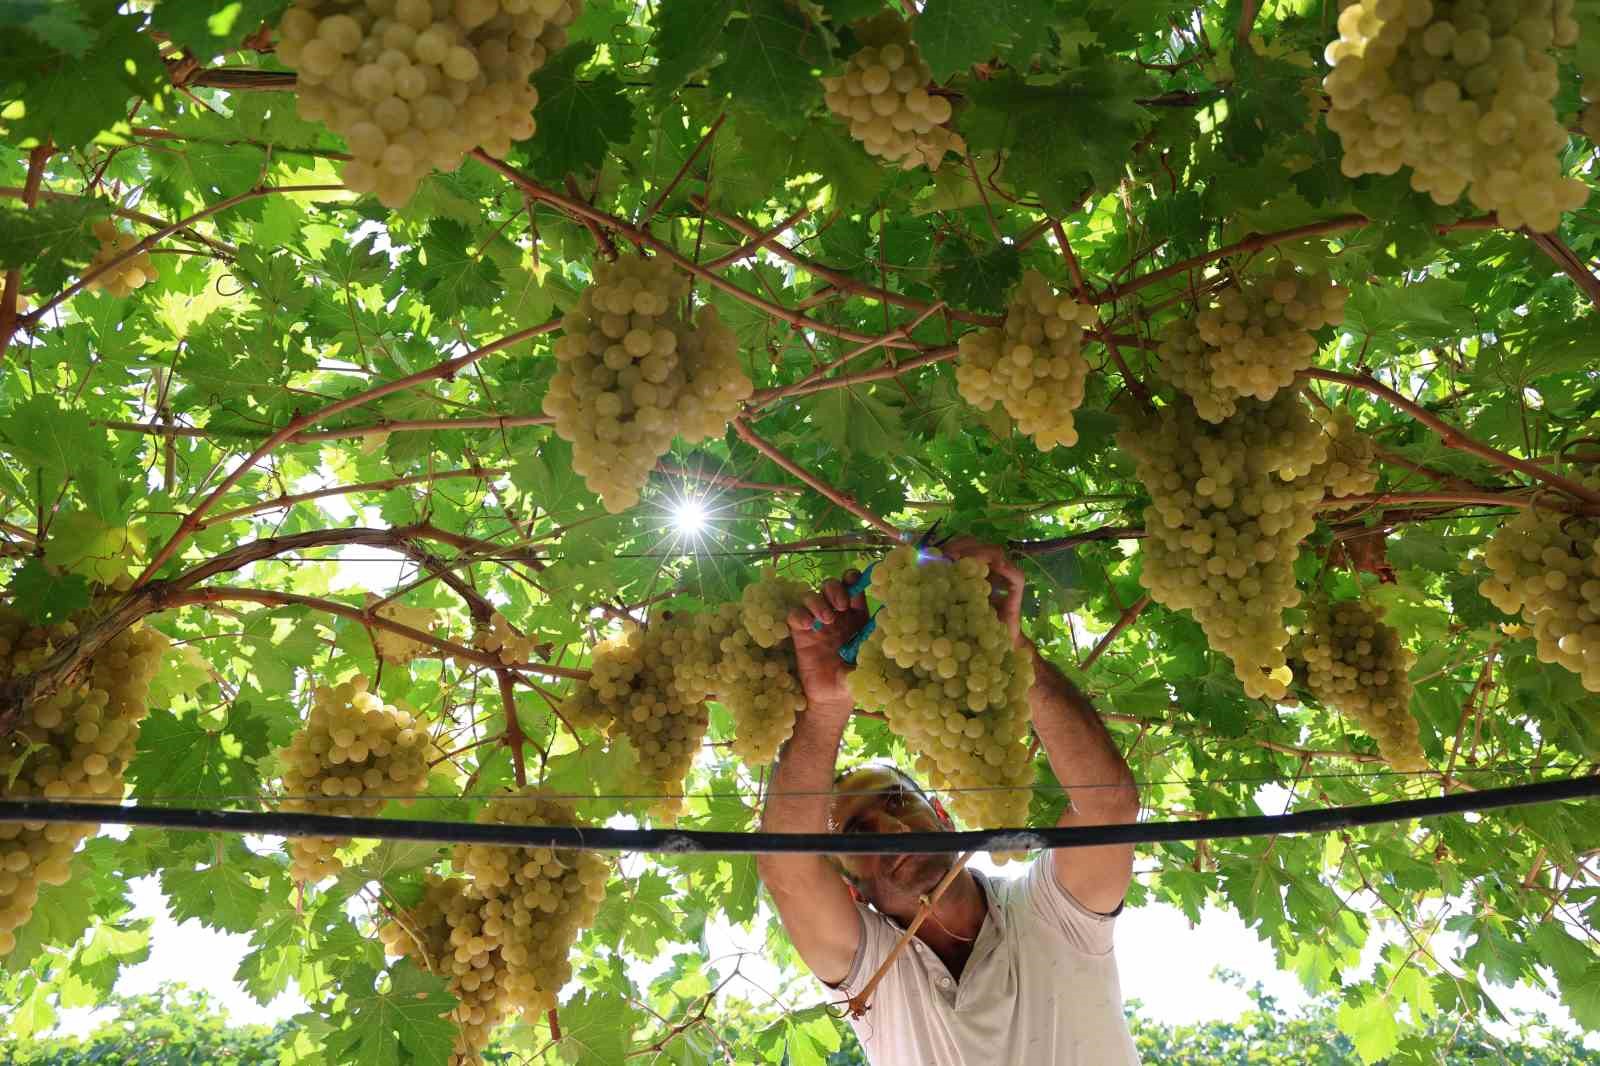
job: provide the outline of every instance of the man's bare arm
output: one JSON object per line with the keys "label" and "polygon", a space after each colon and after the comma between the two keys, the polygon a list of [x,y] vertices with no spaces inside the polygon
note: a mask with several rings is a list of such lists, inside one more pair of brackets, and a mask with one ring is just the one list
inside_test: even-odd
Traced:
{"label": "man's bare arm", "polygon": [[[836,652],[866,621],[864,596],[850,600],[840,582],[831,581],[801,609],[790,612],[789,625],[796,647],[798,669],[807,697],[807,710],[798,717],[794,733],[781,752],[763,812],[761,829],[768,832],[829,833],[829,804],[842,737],[854,708],[844,683],[846,669]],[[822,855],[762,854],[757,859],[758,873],[771,896],[792,943],[813,974],[831,985],[847,977],[861,938],[860,919],[841,874]],[[812,629],[813,620],[824,623],[821,630]]]}
{"label": "man's bare arm", "polygon": [[[989,565],[996,610],[1018,650],[1033,658],[1036,680],[1028,695],[1034,729],[1058,780],[1068,787],[1070,805],[1056,824],[1061,827],[1127,823],[1138,819],[1139,797],[1133,776],[1089,700],[1021,634],[1020,620],[1025,578],[1019,567],[998,547],[963,536],[944,548],[951,557],[976,557]],[[1133,848],[1127,844],[1058,850],[1052,853],[1055,877],[1062,888],[1089,909],[1108,914],[1120,904],[1131,880]]]}
{"label": "man's bare arm", "polygon": [[[1132,773],[1088,698],[1029,643],[1022,649],[1033,657],[1037,679],[1029,695],[1033,725],[1058,780],[1068,787],[1070,804],[1057,823],[1060,828],[1136,822],[1141,802]],[[1132,876],[1134,849],[1132,845],[1107,845],[1056,850],[1052,855],[1056,880],[1067,892],[1091,910],[1107,914],[1115,909],[1125,896]]]}

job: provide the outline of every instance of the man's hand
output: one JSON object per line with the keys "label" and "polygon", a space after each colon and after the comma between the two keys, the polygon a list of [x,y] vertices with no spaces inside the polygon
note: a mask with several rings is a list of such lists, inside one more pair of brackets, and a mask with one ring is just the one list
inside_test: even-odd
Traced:
{"label": "man's hand", "polygon": [[1022,571],[1000,546],[985,543],[971,536],[961,536],[952,540],[940,550],[951,559],[973,558],[988,564],[991,587],[991,601],[999,618],[1006,626],[1015,647],[1021,648],[1027,643],[1021,632],[1021,615],[1025,578]]}
{"label": "man's hand", "polygon": [[[792,609],[786,620],[795,644],[798,673],[811,711],[847,715],[853,710],[853,701],[845,684],[850,665],[839,658],[838,651],[866,625],[869,617],[863,592],[850,597],[846,587],[859,579],[859,571],[849,570],[843,576],[843,580],[830,580],[805,599],[805,606]],[[813,621],[822,623],[820,629],[813,629]]]}

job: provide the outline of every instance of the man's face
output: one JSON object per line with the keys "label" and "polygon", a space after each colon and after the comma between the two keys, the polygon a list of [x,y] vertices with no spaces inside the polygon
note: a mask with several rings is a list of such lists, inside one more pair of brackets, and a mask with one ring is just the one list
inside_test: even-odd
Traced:
{"label": "man's face", "polygon": [[[949,830],[927,800],[890,769],[871,767],[855,771],[838,784],[830,809],[830,822],[835,832],[850,833],[944,832]],[[855,883],[859,892],[882,912],[898,917],[915,911],[921,896],[932,891],[957,859],[956,852],[929,854],[849,854],[835,856],[836,861]]]}

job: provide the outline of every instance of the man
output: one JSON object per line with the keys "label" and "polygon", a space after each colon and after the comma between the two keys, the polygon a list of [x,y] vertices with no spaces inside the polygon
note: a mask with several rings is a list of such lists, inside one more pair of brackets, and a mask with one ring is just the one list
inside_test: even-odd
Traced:
{"label": "man", "polygon": [[[1047,852],[1019,879],[997,880],[963,868],[875,989],[866,1015],[851,1022],[873,1066],[1135,1066],[1139,1060],[1124,1020],[1111,932],[1132,874],[1132,846],[1112,845]],[[842,735],[853,710],[838,649],[867,622],[864,596],[850,597],[841,581],[829,581],[788,617],[808,706],[779,760],[762,821],[766,831],[882,833],[949,830],[949,820],[908,777],[893,768],[865,767],[834,777]],[[815,976],[844,995],[856,995],[878,970],[927,896],[955,864],[955,854],[925,855],[762,855],[757,868],[796,950]],[[1140,804],[1131,773],[1089,702],[1020,632],[1023,574],[999,549],[964,537],[944,549],[952,557],[972,556],[989,564],[997,611],[1017,647],[1033,658],[1037,678],[1029,697],[1034,729],[1060,781],[1096,785],[1071,789],[1071,805],[1057,825],[1078,826],[1133,822]]]}

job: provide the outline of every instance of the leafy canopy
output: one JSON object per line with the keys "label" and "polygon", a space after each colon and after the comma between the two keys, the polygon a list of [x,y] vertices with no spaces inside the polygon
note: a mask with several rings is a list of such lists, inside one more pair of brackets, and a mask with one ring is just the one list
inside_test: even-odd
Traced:
{"label": "leafy canopy", "polygon": [[[432,176],[399,211],[341,188],[339,138],[296,114],[291,77],[258,32],[284,0],[77,0],[0,10],[0,266],[9,272],[0,317],[0,579],[10,606],[45,624],[82,612],[107,585],[174,641],[127,779],[137,800],[204,807],[252,802],[271,790],[314,685],[366,673],[386,700],[416,710],[452,753],[411,814],[465,818],[518,777],[578,796],[587,818],[623,812],[628,753],[569,731],[550,708],[619,616],[695,610],[734,598],[765,563],[813,583],[883,550],[869,517],[911,532],[931,523],[1011,543],[1027,562],[1026,631],[1108,711],[1152,817],[1211,817],[1384,800],[1580,771],[1600,757],[1596,699],[1478,593],[1484,541],[1512,509],[1546,497],[1508,457],[1579,477],[1600,401],[1594,208],[1539,241],[1411,191],[1406,176],[1345,178],[1318,88],[1336,4],[927,0],[913,28],[969,152],[934,171],[880,166],[823,107],[820,75],[840,71],[856,42],[851,20],[909,6],[866,0],[591,0],[536,81],[538,132],[507,155]],[[1311,394],[1352,413],[1381,446],[1381,500],[1325,515],[1300,560],[1304,592],[1378,602],[1418,658],[1411,677],[1429,773],[1389,775],[1368,738],[1326,707],[1253,702],[1187,614],[1138,603],[1143,489],[1113,439],[1140,390],[1155,387],[1153,338],[1209,285],[1283,261],[1330,274],[1354,291],[1345,325],[1324,335]],[[1498,988],[1523,980],[1550,988],[1587,1030],[1600,1029],[1599,893],[1593,809],[1548,807],[1319,836],[1145,848],[1126,922],[1148,901],[1234,908],[1332,1009],[1334,1021],[1364,1061],[1423,1062],[1430,1043],[1466,1039],[1438,1017],[1499,1018]],[[449,993],[415,964],[386,962],[371,932],[387,906],[414,904],[442,849],[356,843],[341,877],[297,896],[279,848],[144,830],[90,841],[66,887],[45,890],[0,979],[14,1031],[43,1027],[57,1008],[104,998],[147,934],[127,917],[127,881],[157,875],[176,915],[252,937],[239,979],[261,1001],[294,986],[312,1007],[293,1040],[328,1061],[441,1062]],[[573,958],[579,979],[557,1016],[509,1032],[524,1060],[718,1061],[820,1062],[839,1045],[838,1029],[776,935],[786,1014],[735,1023],[745,991],[705,949],[716,921],[772,927],[749,858],[630,859]],[[735,433],[667,455],[637,508],[605,514],[542,413],[555,327],[612,244],[703,264],[694,294],[735,330],[757,393],[743,415],[765,452]],[[1001,413],[972,410],[954,389],[953,343],[996,318],[1025,269],[1074,287],[1068,246],[1103,318],[1075,446],[1041,453]],[[730,719],[716,706],[682,825],[751,829],[763,771],[727,757]],[[149,240],[160,276],[127,299],[79,289],[103,219]],[[437,611],[436,646],[410,664],[379,663],[371,638],[376,600]],[[1560,58],[1562,119],[1574,119],[1599,70],[1600,8],[1582,4],[1582,45]],[[505,689],[470,637],[497,609],[535,649]],[[909,758],[880,722],[858,717],[845,755]],[[1042,759],[1032,817],[1053,821],[1066,797]],[[672,514],[688,498],[711,516],[698,539],[678,536]],[[1575,136],[1563,160],[1592,179],[1594,145]]]}

